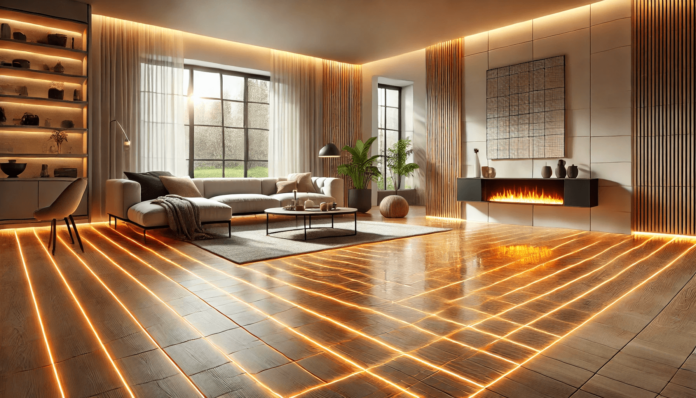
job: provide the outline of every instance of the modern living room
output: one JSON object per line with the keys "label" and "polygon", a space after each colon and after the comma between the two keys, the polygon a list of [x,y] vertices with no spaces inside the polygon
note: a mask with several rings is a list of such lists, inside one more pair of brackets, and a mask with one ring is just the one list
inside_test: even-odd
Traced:
{"label": "modern living room", "polygon": [[0,15],[0,397],[661,397],[696,397],[696,162],[695,81],[696,5],[695,0],[361,1],[278,0],[193,2],[182,0],[1,0]]}

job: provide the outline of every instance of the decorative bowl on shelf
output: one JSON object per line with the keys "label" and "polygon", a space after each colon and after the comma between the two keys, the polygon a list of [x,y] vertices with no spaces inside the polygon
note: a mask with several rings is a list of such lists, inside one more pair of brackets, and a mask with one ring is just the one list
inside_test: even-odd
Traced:
{"label": "decorative bowl on shelf", "polygon": [[0,163],[0,170],[6,174],[7,174],[8,178],[16,178],[26,169],[27,163],[16,163],[16,160],[9,160],[8,163]]}

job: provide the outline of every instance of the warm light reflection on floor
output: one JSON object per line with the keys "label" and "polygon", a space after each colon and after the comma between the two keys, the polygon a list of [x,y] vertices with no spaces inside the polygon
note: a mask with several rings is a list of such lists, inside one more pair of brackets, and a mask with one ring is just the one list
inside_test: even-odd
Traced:
{"label": "warm light reflection on floor", "polygon": [[[51,256],[35,229],[31,243],[27,231],[13,232],[46,350],[61,394],[64,386],[51,352],[62,342],[49,341],[51,325],[42,322],[42,301],[46,292],[34,292],[31,279],[36,272],[54,272],[59,283],[52,288],[66,291],[83,317],[72,320],[74,326],[92,333],[112,366],[108,370],[117,374],[129,394],[135,396],[121,362],[113,359],[100,331],[103,314],[96,318],[82,304],[93,298],[80,296],[84,289],[73,289],[76,266],[88,279],[79,283],[96,283],[115,304],[107,307],[130,320],[187,382],[193,394],[212,395],[200,378],[190,375],[146,323],[141,310],[122,297],[135,289],[152,298],[181,329],[188,329],[266,394],[278,397],[329,396],[345,386],[369,381],[374,388],[385,388],[384,395],[430,396],[401,371],[403,365],[432,375],[416,383],[434,388],[445,381],[462,396],[476,396],[554,345],[669,268],[693,257],[694,243],[680,239],[659,239],[570,231],[461,224],[449,232],[382,243],[368,244],[238,266],[190,245],[155,235],[145,244],[128,227],[115,230],[103,224],[80,226],[86,254],[73,249],[59,232],[56,256]],[[257,339],[267,351],[283,358],[305,382],[290,379],[281,384],[265,375],[276,368],[254,372],[245,356],[238,356],[172,306],[172,300],[185,299],[234,323],[237,330]],[[300,356],[277,344],[280,335],[301,347],[310,347],[346,369],[326,378]],[[29,244],[42,247],[41,264],[36,256],[26,263],[23,252]],[[243,310],[261,320],[241,323],[236,314]],[[276,334],[259,333],[273,325]],[[442,226],[440,219],[423,221]],[[609,291],[611,300],[601,299]],[[487,368],[477,367],[483,360]]]}

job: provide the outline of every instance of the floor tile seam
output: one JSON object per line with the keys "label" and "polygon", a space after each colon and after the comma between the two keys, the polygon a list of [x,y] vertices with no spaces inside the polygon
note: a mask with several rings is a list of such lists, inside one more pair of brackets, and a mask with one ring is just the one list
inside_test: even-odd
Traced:
{"label": "floor tile seam", "polygon": [[[610,303],[601,310],[596,313],[590,318],[586,320],[574,329],[565,334],[563,338],[551,343],[539,353],[534,355],[523,363],[522,366],[537,356],[542,355],[546,350],[555,345],[588,323],[597,316],[607,310],[640,287],[647,283],[654,278],[670,267],[696,247],[696,245],[693,245],[685,250],[674,259],[658,270],[638,284],[634,286],[628,291],[618,298]],[[518,368],[516,368],[506,373],[507,375],[513,372]],[[487,388],[497,382],[497,380],[485,387]],[[654,253],[662,249],[661,248],[653,252]],[[474,396],[481,392],[480,391],[473,395]],[[671,243],[674,239],[667,243],[667,244]]]}
{"label": "floor tile seam", "polygon": [[[233,359],[230,355],[226,354],[222,348],[205,337],[203,333],[187,320],[181,316],[170,306],[162,299],[137,278],[124,269],[122,271],[136,281],[152,295],[182,320],[196,333],[212,347],[215,350],[223,355],[223,357],[227,359],[228,363],[232,363],[238,368],[251,377],[253,381],[277,395],[281,395],[278,394],[263,383],[261,383],[255,379],[255,377]],[[121,247],[100,233],[99,233],[103,238],[119,248]],[[90,244],[93,248],[97,247],[84,237],[83,240]],[[112,261],[105,253],[99,251],[103,256]],[[122,268],[113,261],[112,264],[116,265],[120,268]],[[96,232],[99,232],[93,227],[91,228]],[[125,247],[121,249],[125,251]],[[145,276],[153,276],[154,274]]]}
{"label": "floor tile seam", "polygon": [[[618,350],[594,373],[635,387],[643,390],[650,391],[632,384],[625,381],[617,380],[606,375],[598,373],[633,341],[649,326],[653,323],[658,316],[674,301],[687,286],[690,282],[696,278],[696,274],[695,272],[662,308],[659,312],[654,315],[637,333]],[[674,378],[678,371],[688,359],[688,355],[682,364],[667,382],[660,391],[651,391],[657,394],[661,394],[664,390]],[[587,382],[587,381],[578,388],[581,389]]]}
{"label": "floor tile seam", "polygon": [[[357,331],[351,327],[343,324],[317,312],[308,309],[294,303],[284,298],[281,298],[282,300],[295,305],[295,306],[322,318],[326,318],[329,322],[335,323],[339,326],[351,331],[355,332],[371,340],[374,340],[378,343],[398,353],[403,353],[403,351],[399,350],[387,343],[383,342],[372,336]],[[413,359],[426,365],[434,368],[439,369],[436,365],[431,364],[430,362],[414,356],[409,355]],[[152,238],[161,244],[177,252],[182,253],[178,250],[155,238]],[[471,381],[459,375],[453,373],[453,375],[471,383],[472,384],[477,385],[477,383]],[[252,282],[244,281],[247,283],[253,286]],[[218,270],[220,272],[226,274],[224,271]],[[194,261],[199,262],[199,261],[194,259]],[[260,288],[256,287],[258,289],[265,290]]]}
{"label": "floor tile seam", "polygon": [[[300,333],[281,322],[273,317],[266,314],[267,317],[282,325],[291,330],[305,339],[309,341],[313,344],[316,345],[324,350],[329,352],[337,356],[343,360],[343,361],[348,362],[343,358],[341,356],[337,355],[329,348],[323,346],[312,339],[310,339],[306,336],[304,336]],[[246,331],[259,340],[265,345],[287,358],[290,362],[294,363],[308,373],[312,374],[312,376],[316,377],[311,372],[300,365],[295,361],[288,357],[284,354],[273,347],[266,343],[260,338],[249,331],[245,329]],[[259,309],[255,308],[249,303],[237,298],[230,293],[225,292],[225,294],[230,296],[241,303],[246,305],[259,312],[265,315],[265,312]],[[181,285],[173,279],[163,274],[161,274],[171,281],[181,287],[187,289]],[[227,316],[223,314],[213,306],[204,299],[200,298],[199,299],[205,302],[214,309],[219,312],[224,316],[227,317]],[[186,270],[183,266],[177,265],[172,259],[166,259],[170,262],[178,267],[180,267],[184,270]],[[205,281],[205,279],[198,277],[202,280],[214,287],[215,287],[212,282]],[[135,243],[140,244],[136,242],[122,234],[121,235]],[[360,368],[360,366],[356,366],[355,362],[349,362],[354,366]],[[267,290],[253,286],[263,291]],[[237,363],[231,358],[230,358],[233,363]],[[198,296],[196,294],[191,292],[194,296]],[[241,369],[245,370],[244,368],[238,365]],[[131,254],[137,258],[140,258],[132,254]],[[380,378],[378,375],[374,377]],[[222,291],[222,289],[218,288],[217,289]],[[236,279],[238,277],[232,277]],[[229,357],[226,353],[225,355]],[[193,273],[187,270],[189,272]]]}

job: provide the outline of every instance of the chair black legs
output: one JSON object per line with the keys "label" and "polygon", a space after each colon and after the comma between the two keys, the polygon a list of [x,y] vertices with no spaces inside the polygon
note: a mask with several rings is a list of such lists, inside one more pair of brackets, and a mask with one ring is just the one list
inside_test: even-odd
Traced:
{"label": "chair black legs", "polygon": [[71,243],[74,244],[75,242],[73,238],[72,231],[71,233],[71,228],[67,216],[64,220],[66,225],[71,239]]}
{"label": "chair black legs", "polygon": [[69,218],[72,224],[78,242],[81,250],[84,254],[84,250],[83,245],[81,241],[81,239],[79,235],[78,229],[77,229],[73,218],[71,214],[69,217]]}
{"label": "chair black legs", "polygon": [[56,232],[57,228],[56,223],[56,219],[53,219],[52,222],[52,232],[51,230],[53,246],[52,249],[52,255],[55,255],[56,245],[57,247]]}
{"label": "chair black legs", "polygon": [[53,232],[55,223],[55,219],[51,221],[51,230],[49,234],[49,239],[47,247],[48,248],[49,248],[50,250],[53,239]]}

